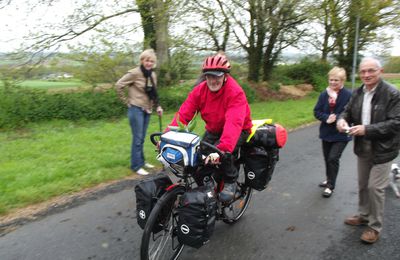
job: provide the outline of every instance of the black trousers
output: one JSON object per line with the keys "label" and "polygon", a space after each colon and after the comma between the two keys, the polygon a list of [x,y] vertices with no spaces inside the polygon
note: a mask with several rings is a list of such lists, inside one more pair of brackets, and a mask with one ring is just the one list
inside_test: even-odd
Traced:
{"label": "black trousers", "polygon": [[[245,143],[249,133],[243,130],[242,132],[232,154],[227,156],[222,159],[219,169],[216,169],[215,166],[206,165],[199,168],[194,177],[197,183],[201,185],[204,176],[209,176],[214,173],[216,178],[222,178],[225,183],[232,183],[236,181],[238,177],[239,171],[238,166],[235,159],[239,157],[238,156],[239,148]],[[220,140],[220,135],[212,134],[206,131],[204,135],[202,140],[214,145],[218,145]],[[200,146],[201,154],[205,155],[214,152],[207,147]]]}
{"label": "black trousers", "polygon": [[348,142],[332,142],[322,141],[322,145],[325,163],[326,171],[327,186],[331,189],[335,189],[336,181],[339,169],[340,163],[340,158]]}

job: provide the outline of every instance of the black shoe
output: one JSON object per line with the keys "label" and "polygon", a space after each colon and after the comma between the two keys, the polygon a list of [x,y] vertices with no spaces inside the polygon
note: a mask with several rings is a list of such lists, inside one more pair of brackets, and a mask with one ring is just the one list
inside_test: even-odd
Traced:
{"label": "black shoe", "polygon": [[319,184],[318,186],[323,188],[327,187],[327,181],[326,180],[320,183]]}
{"label": "black shoe", "polygon": [[223,190],[220,192],[219,196],[219,200],[222,202],[227,203],[233,200],[236,190],[237,184],[235,183],[225,183],[224,186]]}

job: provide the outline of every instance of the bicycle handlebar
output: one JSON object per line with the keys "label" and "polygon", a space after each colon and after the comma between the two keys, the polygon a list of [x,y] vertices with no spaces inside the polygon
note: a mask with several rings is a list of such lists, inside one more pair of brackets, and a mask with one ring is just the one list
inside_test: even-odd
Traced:
{"label": "bicycle handlebar", "polygon": [[164,133],[160,132],[154,132],[156,133],[152,133],[150,136],[150,139],[153,144],[153,145],[157,146],[158,141],[155,140],[155,137],[160,136]]}
{"label": "bicycle handlebar", "polygon": [[209,148],[220,155],[221,159],[224,155],[224,153],[215,146],[205,141],[201,141],[200,144],[203,145],[207,146]]}
{"label": "bicycle handlebar", "polygon": [[[201,141],[200,144],[205,146],[209,148],[214,152],[215,152],[219,154],[221,158],[224,156],[224,153],[215,146],[205,141]],[[150,139],[153,144],[153,145],[157,146],[158,142],[155,138],[160,136],[164,133],[162,132],[155,132],[151,134],[150,135]]]}

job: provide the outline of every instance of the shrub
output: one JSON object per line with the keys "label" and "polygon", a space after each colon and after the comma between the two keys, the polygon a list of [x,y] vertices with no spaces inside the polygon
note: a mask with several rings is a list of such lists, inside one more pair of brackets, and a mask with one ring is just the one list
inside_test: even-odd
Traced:
{"label": "shrub", "polygon": [[384,66],[384,71],[388,73],[400,73],[400,56],[393,56],[389,58],[389,59]]}
{"label": "shrub", "polygon": [[248,103],[253,103],[256,97],[256,95],[254,89],[250,87],[247,83],[240,80],[237,80],[237,81],[244,91],[246,95]]}
{"label": "shrub", "polygon": [[[91,120],[104,119],[118,117],[125,115],[126,111],[126,107],[118,98],[114,89],[110,89],[103,92],[96,92],[92,91],[65,93],[58,93],[50,94],[43,90],[19,88],[6,88],[2,87],[0,90],[0,116],[0,128],[14,128],[21,127],[30,122],[34,122],[45,121],[54,119],[79,120],[84,119]],[[165,110],[177,110],[187,96],[188,92],[192,89],[191,85],[168,87],[159,89],[160,102]]]}
{"label": "shrub", "polygon": [[188,84],[186,85],[178,85],[167,87],[159,88],[158,92],[160,103],[165,110],[177,110],[187,97],[189,92],[192,90],[193,86]]}
{"label": "shrub", "polygon": [[114,90],[110,90],[103,92],[95,92],[91,91],[87,92],[63,93],[49,94],[41,90],[22,89],[14,88],[11,90],[0,89],[0,90],[0,98],[2,101],[0,104],[0,128],[11,128],[20,127],[30,122],[35,122],[56,119],[65,119],[70,120],[89,119],[87,120],[110,118],[120,116],[126,111],[125,107],[118,99]]}
{"label": "shrub", "polygon": [[284,84],[295,84],[304,83],[313,84],[315,91],[321,91],[327,84],[327,74],[332,66],[327,63],[319,61],[315,61],[308,59],[304,59],[299,63],[290,65],[286,65],[278,66],[273,72],[273,81],[279,81]]}

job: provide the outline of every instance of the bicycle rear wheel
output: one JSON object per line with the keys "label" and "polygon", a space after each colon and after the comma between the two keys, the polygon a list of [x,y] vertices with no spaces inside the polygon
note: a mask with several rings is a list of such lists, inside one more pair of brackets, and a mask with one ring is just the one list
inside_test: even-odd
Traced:
{"label": "bicycle rear wheel", "polygon": [[175,211],[177,204],[178,196],[184,193],[184,187],[178,187],[165,193],[159,200],[151,212],[143,232],[141,244],[141,260],[154,260],[177,259],[183,250],[184,245],[180,243],[177,238],[177,230],[176,232],[178,217]]}
{"label": "bicycle rear wheel", "polygon": [[223,220],[224,222],[228,224],[232,224],[238,221],[242,216],[248,207],[251,199],[252,193],[252,188],[248,186],[245,185],[245,178],[243,173],[242,172],[239,174],[239,178],[237,181],[238,189],[237,193],[233,202],[226,206],[222,208]]}

